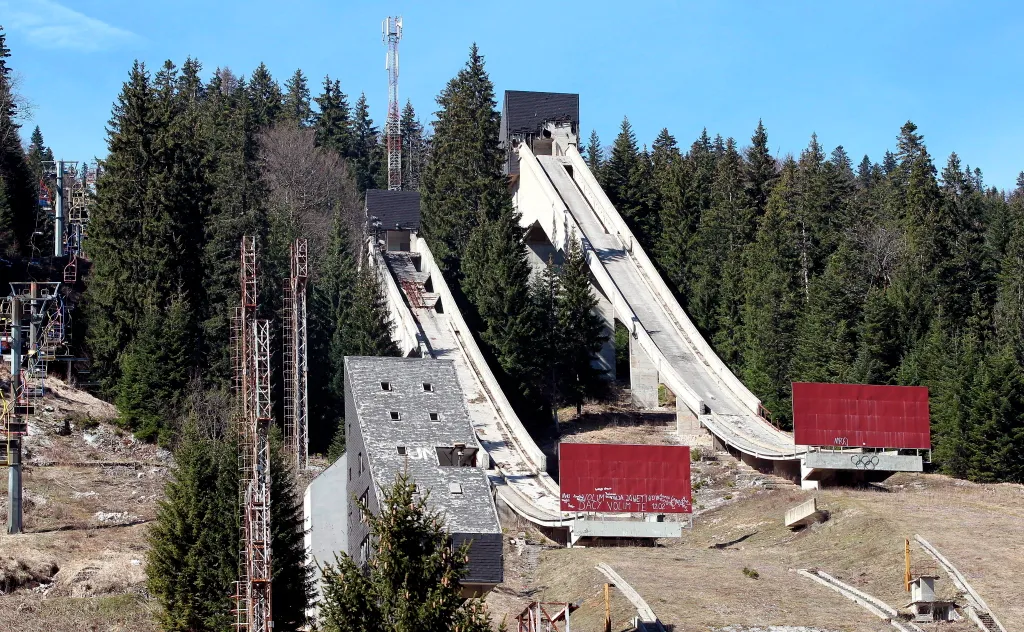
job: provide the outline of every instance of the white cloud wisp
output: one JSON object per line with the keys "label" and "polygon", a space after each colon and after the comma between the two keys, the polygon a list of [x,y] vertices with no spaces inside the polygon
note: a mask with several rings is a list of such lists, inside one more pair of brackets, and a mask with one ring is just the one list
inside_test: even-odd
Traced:
{"label": "white cloud wisp", "polygon": [[0,13],[5,27],[22,31],[31,43],[42,48],[72,50],[85,53],[96,52],[139,40],[137,35],[49,0],[16,0],[14,9],[8,0],[0,0]]}

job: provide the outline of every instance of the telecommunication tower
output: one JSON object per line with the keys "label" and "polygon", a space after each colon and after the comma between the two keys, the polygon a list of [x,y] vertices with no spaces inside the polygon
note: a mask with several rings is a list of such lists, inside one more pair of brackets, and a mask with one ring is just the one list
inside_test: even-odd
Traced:
{"label": "telecommunication tower", "polygon": [[385,132],[388,155],[388,190],[401,190],[401,145],[400,112],[398,101],[399,56],[399,42],[402,36],[403,23],[401,16],[389,17],[382,22],[382,39],[387,46],[386,67],[389,79],[389,102],[388,113],[385,126]]}

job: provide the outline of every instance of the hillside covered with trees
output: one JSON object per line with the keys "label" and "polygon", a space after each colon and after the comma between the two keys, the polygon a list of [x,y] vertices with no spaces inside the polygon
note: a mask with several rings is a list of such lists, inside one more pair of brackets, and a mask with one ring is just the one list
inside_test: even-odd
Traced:
{"label": "hillside covered with trees", "polygon": [[798,157],[771,155],[765,126],[759,123],[747,146],[704,132],[686,149],[664,128],[648,150],[640,147],[627,118],[608,152],[592,133],[584,154],[613,202],[654,258],[684,307],[719,354],[785,427],[790,426],[792,380],[929,386],[936,461],[951,475],[982,481],[1024,481],[1024,172],[1011,193],[985,186],[980,170],[970,168],[954,152],[938,170],[917,127],[909,121],[898,131],[895,154],[886,150],[878,163],[866,156],[855,162],[840,145],[828,154],[814,134]]}

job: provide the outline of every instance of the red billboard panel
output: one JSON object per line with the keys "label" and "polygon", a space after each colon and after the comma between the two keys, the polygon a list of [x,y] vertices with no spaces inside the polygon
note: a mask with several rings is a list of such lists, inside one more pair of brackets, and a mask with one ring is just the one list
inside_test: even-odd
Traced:
{"label": "red billboard panel", "polygon": [[928,388],[920,387],[809,383],[793,382],[792,389],[794,436],[795,444],[812,446],[931,449]]}
{"label": "red billboard panel", "polygon": [[687,446],[597,444],[561,443],[559,457],[561,509],[567,511],[645,513],[691,513],[690,450]]}

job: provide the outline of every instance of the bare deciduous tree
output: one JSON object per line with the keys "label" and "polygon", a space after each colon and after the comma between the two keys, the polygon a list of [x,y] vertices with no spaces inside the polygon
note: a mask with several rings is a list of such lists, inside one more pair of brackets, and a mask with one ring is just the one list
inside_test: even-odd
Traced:
{"label": "bare deciduous tree", "polygon": [[357,252],[362,242],[365,224],[361,198],[345,161],[334,151],[316,146],[314,130],[300,129],[281,124],[264,132],[260,136],[260,164],[263,177],[269,186],[271,207],[292,223],[298,233],[308,239],[309,251],[313,257],[326,251],[332,225],[338,213],[347,225],[353,242],[353,252]]}
{"label": "bare deciduous tree", "polygon": [[898,265],[906,246],[903,232],[880,224],[862,226],[853,232],[854,242],[859,248],[868,277],[872,283],[880,282],[887,286],[891,281],[892,274]]}
{"label": "bare deciduous tree", "polygon": [[0,78],[0,112],[14,112],[13,118],[9,119],[5,116],[0,116],[0,143],[5,145],[17,131],[19,122],[26,120],[30,117],[34,106],[20,93],[19,89],[23,82],[22,76],[16,72],[10,72],[6,78]]}

